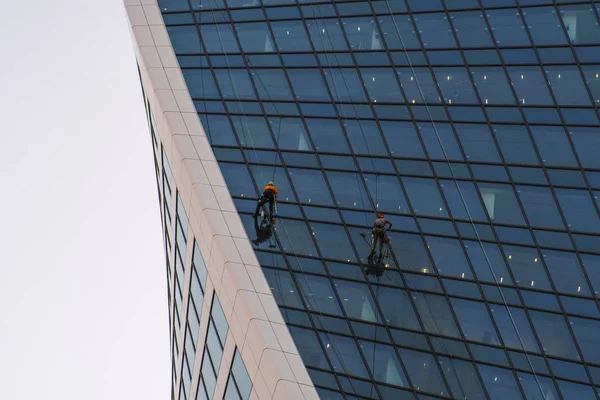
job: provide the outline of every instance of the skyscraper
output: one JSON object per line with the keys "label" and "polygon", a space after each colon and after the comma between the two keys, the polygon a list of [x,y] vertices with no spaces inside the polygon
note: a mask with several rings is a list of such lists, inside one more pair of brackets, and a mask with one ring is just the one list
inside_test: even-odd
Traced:
{"label": "skyscraper", "polygon": [[[600,399],[600,84],[600,1],[553,0],[126,0],[151,128],[167,257],[173,361],[173,395],[175,399],[235,398],[412,399]],[[267,242],[254,244],[256,200],[269,180],[279,188],[275,233]],[[392,223],[390,250],[379,264],[369,259],[371,226],[379,211]]]}

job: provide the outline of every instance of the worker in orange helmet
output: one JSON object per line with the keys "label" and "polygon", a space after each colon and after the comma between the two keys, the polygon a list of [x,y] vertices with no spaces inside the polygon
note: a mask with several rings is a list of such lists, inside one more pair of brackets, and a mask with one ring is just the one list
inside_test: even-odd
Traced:
{"label": "worker in orange helmet", "polygon": [[261,207],[268,203],[269,205],[269,215],[271,220],[271,224],[275,222],[274,210],[275,202],[278,196],[278,189],[274,185],[273,181],[269,181],[267,185],[263,188],[263,193],[260,198],[259,198],[254,216],[254,219],[258,217]]}

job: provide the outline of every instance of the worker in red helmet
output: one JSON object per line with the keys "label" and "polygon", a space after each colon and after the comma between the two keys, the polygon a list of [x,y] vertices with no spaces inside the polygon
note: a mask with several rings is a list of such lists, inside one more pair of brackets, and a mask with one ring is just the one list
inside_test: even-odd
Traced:
{"label": "worker in red helmet", "polygon": [[[380,242],[379,255],[379,260],[380,262],[383,254],[383,248],[384,244],[390,243],[386,231],[392,227],[392,223],[386,219],[384,213],[379,213],[377,218],[374,223],[372,230],[372,239],[371,250],[369,258],[373,257],[377,243]],[[387,224],[389,227],[386,228]]]}

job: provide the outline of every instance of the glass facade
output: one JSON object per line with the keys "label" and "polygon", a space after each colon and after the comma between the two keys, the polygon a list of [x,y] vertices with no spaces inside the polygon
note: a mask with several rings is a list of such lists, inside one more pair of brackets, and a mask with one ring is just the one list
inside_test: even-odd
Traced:
{"label": "glass facade", "polygon": [[[600,2],[588,0],[157,0],[195,106],[249,236],[254,237],[253,213],[261,188],[271,179],[280,190],[274,249],[263,243],[254,249],[319,395],[325,399],[600,399],[600,391],[600,106]],[[379,277],[366,269],[369,244],[365,240],[378,210],[394,223],[390,236],[393,253],[388,267]],[[165,228],[165,247],[186,246],[186,220],[173,198],[163,195]],[[178,276],[187,272],[174,257],[172,326],[183,324],[186,316],[179,314]],[[235,356],[226,396],[244,398],[245,382],[235,368]],[[161,194],[174,191],[165,158],[158,185]],[[215,316],[213,346],[223,343]],[[204,395],[210,397],[209,373],[203,375]],[[214,363],[211,344],[204,350]]]}

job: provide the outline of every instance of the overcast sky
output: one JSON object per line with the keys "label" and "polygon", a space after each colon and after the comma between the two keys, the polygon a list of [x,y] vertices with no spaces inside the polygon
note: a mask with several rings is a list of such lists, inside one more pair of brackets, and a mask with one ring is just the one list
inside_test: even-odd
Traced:
{"label": "overcast sky", "polygon": [[131,42],[122,0],[22,0],[3,2],[0,17],[0,176],[1,180],[0,279],[0,399],[87,399],[169,399],[170,372],[165,267],[152,153]]}

